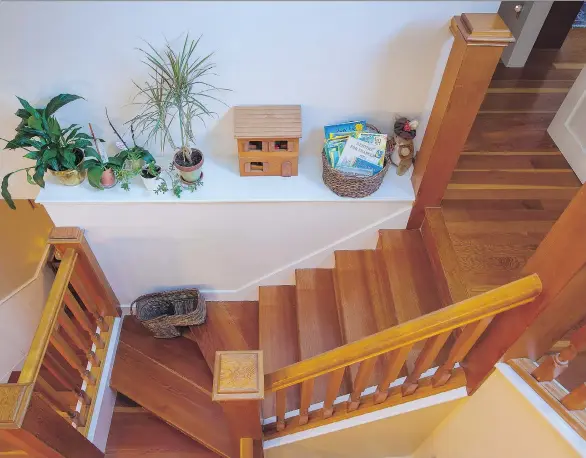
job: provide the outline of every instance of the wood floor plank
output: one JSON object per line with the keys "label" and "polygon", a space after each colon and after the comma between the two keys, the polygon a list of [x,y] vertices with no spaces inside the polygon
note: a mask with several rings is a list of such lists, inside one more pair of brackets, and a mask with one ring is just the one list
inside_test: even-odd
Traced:
{"label": "wood floor plank", "polygon": [[549,80],[558,80],[575,81],[581,71],[578,69],[557,69],[551,65],[531,65],[530,61],[527,66],[520,68],[506,67],[500,62],[494,72],[492,80]]}
{"label": "wood floor plank", "polygon": [[218,457],[218,455],[178,431],[142,408],[138,408],[133,411],[115,411],[113,416],[106,448],[106,458],[134,458],[146,456],[150,458],[209,458]]}
{"label": "wood floor plank", "polygon": [[[264,370],[266,374],[272,372],[299,361],[299,351],[295,287],[291,284],[281,286],[264,286],[259,288],[259,343],[264,355]],[[300,400],[299,386],[294,386],[287,389],[287,411],[298,409]],[[275,393],[266,394],[263,404],[263,418],[273,417],[276,412],[276,402]]]}
{"label": "wood floor plank", "polygon": [[488,89],[502,88],[514,90],[520,88],[533,88],[537,89],[541,88],[546,89],[552,88],[557,89],[566,89],[563,92],[567,93],[573,84],[575,80],[528,80],[510,79],[508,80],[505,79],[501,80],[492,80]]}
{"label": "wood floor plank", "polygon": [[515,110],[538,111],[549,111],[556,112],[561,105],[567,93],[563,92],[541,93],[537,92],[531,93],[494,93],[488,92],[479,110],[483,112],[494,110]]}
{"label": "wood floor plank", "polygon": [[197,343],[209,367],[213,370],[216,351],[255,350],[259,349],[258,334],[258,301],[240,301],[220,302],[209,301],[207,305],[207,319],[204,325],[190,327],[190,331],[183,335]]}
{"label": "wood floor plank", "polygon": [[462,154],[455,169],[459,171],[472,170],[514,170],[519,169],[528,170],[532,169],[541,170],[545,169],[572,170],[563,155],[542,156],[526,155],[513,155],[503,156],[486,154],[473,156]]}
{"label": "wood floor plank", "polygon": [[580,181],[574,173],[570,170],[553,171],[549,170],[542,172],[534,171],[499,170],[477,171],[463,171],[458,169],[453,172],[450,184],[460,184],[479,185],[484,185],[488,184],[495,185],[527,186],[544,187],[572,187],[579,188],[581,185]]}
{"label": "wood floor plank", "polygon": [[482,113],[477,116],[463,151],[511,151],[520,150],[524,151],[533,150],[546,151],[557,150],[557,147],[551,138],[547,133],[547,129],[554,117],[554,113],[522,114],[518,113],[502,114]]}
{"label": "wood floor plank", "polygon": [[[355,250],[353,251],[335,251],[335,258],[334,281],[340,321],[344,342],[349,343],[396,325],[397,321],[388,280],[382,270],[382,259],[378,250]],[[372,378],[369,382],[369,386],[376,384],[383,378],[383,362],[381,358],[375,366]],[[359,365],[353,365],[350,369],[352,381],[356,376]]]}
{"label": "wood floor plank", "polygon": [[[296,292],[299,351],[300,360],[304,360],[338,347],[344,344],[339,322],[332,269],[297,269],[296,274]],[[313,394],[312,403],[324,401],[326,395],[328,376],[323,376],[316,379]],[[348,372],[340,385],[339,395],[351,393],[352,389]]]}
{"label": "wood floor plank", "polygon": [[477,202],[484,199],[491,200],[499,199],[524,200],[533,200],[537,199],[554,200],[561,200],[567,203],[571,200],[578,191],[579,188],[566,187],[556,188],[538,188],[534,187],[522,188],[510,186],[496,189],[487,185],[482,187],[453,184],[449,184],[444,196],[444,202],[449,199],[466,200]]}

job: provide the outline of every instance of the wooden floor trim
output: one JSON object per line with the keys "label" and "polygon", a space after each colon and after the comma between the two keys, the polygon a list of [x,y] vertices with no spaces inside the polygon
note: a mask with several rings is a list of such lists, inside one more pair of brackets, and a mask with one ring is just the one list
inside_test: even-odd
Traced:
{"label": "wooden floor trim", "polygon": [[557,113],[557,110],[540,110],[524,109],[519,110],[480,110],[477,114],[508,114],[512,113],[519,114],[553,114]]}
{"label": "wooden floor trim", "polygon": [[551,407],[584,439],[586,439],[586,410],[570,411],[563,406],[560,401],[568,392],[565,388],[555,381],[551,382],[539,382],[531,376],[531,373],[538,365],[530,359],[523,358],[506,361],[507,363],[530,387],[542,397],[547,404]]}
{"label": "wooden floor trim", "polygon": [[[546,88],[542,87],[538,88],[516,87],[509,88],[489,88],[486,93],[565,93],[569,92],[570,88]],[[551,79],[546,81],[552,81]],[[565,80],[559,80],[562,81],[567,81]]]}
{"label": "wooden floor trim", "polygon": [[275,423],[264,426],[264,441],[315,428],[387,408],[392,407],[427,397],[466,386],[466,378],[462,368],[458,368],[444,386],[434,388],[431,384],[431,380],[432,376],[426,377],[419,380],[419,388],[412,395],[406,396],[402,396],[401,385],[395,386],[388,390],[388,398],[382,403],[378,404],[374,404],[374,395],[370,395],[362,397],[360,406],[355,410],[348,413],[347,408],[348,402],[343,402],[335,405],[333,415],[325,420],[323,417],[323,409],[312,411],[309,415],[309,423],[299,426],[299,417],[295,416],[287,419],[285,428],[282,432],[277,432]]}

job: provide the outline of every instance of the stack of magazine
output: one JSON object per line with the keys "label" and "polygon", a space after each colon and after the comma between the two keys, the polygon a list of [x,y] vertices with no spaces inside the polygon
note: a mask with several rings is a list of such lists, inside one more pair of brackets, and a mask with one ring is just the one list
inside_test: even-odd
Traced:
{"label": "stack of magazine", "polygon": [[339,171],[357,176],[371,176],[381,171],[384,166],[384,161],[388,135],[369,132],[365,132],[366,121],[353,121],[324,127],[325,139],[325,144],[324,148],[326,157],[332,167]]}

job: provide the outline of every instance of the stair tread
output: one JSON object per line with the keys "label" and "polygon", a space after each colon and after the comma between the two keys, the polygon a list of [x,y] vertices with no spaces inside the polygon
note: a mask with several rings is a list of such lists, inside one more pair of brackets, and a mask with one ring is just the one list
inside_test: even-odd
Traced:
{"label": "stair tread", "polygon": [[[272,372],[299,361],[295,289],[294,285],[283,285],[281,286],[264,286],[259,288],[259,340],[260,348],[263,352],[265,374]],[[294,386],[287,389],[286,399],[287,411],[298,409],[300,401],[299,386]],[[267,418],[275,415],[276,410],[276,399],[274,393],[266,395],[263,404],[263,417]]]}
{"label": "stair tread", "polygon": [[[296,290],[299,345],[299,355],[301,360],[307,359],[338,347],[344,344],[340,328],[332,269],[297,269],[296,274]],[[318,377],[315,382],[312,402],[319,402],[324,400],[327,386],[327,377]],[[351,384],[347,373],[342,382],[339,395],[351,393]]]}
{"label": "stair tread", "polygon": [[384,261],[385,269],[390,285],[398,322],[402,323],[435,311],[442,307],[442,301],[439,294],[429,258],[420,231],[416,230],[380,230],[380,244],[379,244]]}
{"label": "stair tread", "polygon": [[[342,334],[345,343],[353,342],[398,324],[387,278],[382,274],[380,253],[376,250],[353,250],[351,251],[335,251],[335,258],[334,281]],[[374,384],[381,380],[383,371],[382,359],[378,358],[370,384]],[[352,381],[356,378],[357,364],[350,367]]]}
{"label": "stair tread", "polygon": [[197,345],[187,339],[182,338],[168,339],[155,339],[149,331],[142,326],[136,318],[128,316],[124,318],[120,340],[146,355],[151,359],[190,380],[210,393],[212,390],[213,378],[204,358]]}
{"label": "stair tread", "polygon": [[[191,378],[192,372],[184,373],[178,371],[191,364],[209,373],[209,369],[202,363],[203,357],[194,343],[182,337],[163,341],[156,339],[149,335],[140,335],[134,332],[133,325],[123,324],[121,335],[112,372],[110,386],[183,433],[222,456],[232,456],[236,446],[229,432],[229,428],[220,405],[212,401],[208,386],[200,386],[197,382],[203,378]],[[157,347],[161,343],[168,352],[165,360],[160,359],[161,354]],[[138,340],[153,340],[157,345],[139,344]],[[131,317],[126,317],[124,321],[137,321]],[[175,359],[181,358],[180,365]]]}
{"label": "stair tread", "polygon": [[185,333],[185,337],[197,343],[209,367],[213,371],[216,350],[218,351],[259,350],[258,309],[258,301],[212,301],[207,303],[207,319],[205,324],[200,326],[191,326],[189,332]]}
{"label": "stair tread", "polygon": [[106,448],[106,458],[132,458],[146,456],[153,458],[209,458],[218,457],[218,455],[175,429],[144,409],[139,408],[132,410],[126,408],[119,411],[115,410],[113,416]]}

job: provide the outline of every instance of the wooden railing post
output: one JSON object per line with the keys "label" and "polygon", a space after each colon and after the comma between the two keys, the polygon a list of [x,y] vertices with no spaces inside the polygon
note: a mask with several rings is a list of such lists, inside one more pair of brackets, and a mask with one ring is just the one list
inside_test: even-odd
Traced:
{"label": "wooden railing post", "polygon": [[16,450],[24,452],[28,456],[54,458],[103,458],[104,454],[77,431],[48,404],[39,393],[33,391],[33,384],[9,384],[0,386],[0,437]]}
{"label": "wooden railing post", "polygon": [[112,317],[121,316],[120,304],[87,241],[85,237],[82,229],[74,227],[55,227],[50,235],[48,242],[54,246],[59,252],[63,252],[68,248],[74,248],[79,256],[78,262],[79,268],[71,279],[75,289],[76,286],[74,282],[78,282],[83,285],[82,289],[87,292],[91,299],[87,301],[87,306],[94,305],[96,306],[102,319],[108,316]]}
{"label": "wooden railing post", "polygon": [[233,435],[236,439],[242,456],[249,457],[253,447],[252,442],[262,440],[261,405],[264,395],[263,351],[250,351],[217,351],[215,359],[212,399],[221,404]]}
{"label": "wooden railing post", "polygon": [[417,155],[412,180],[416,197],[407,228],[417,229],[421,227],[424,217],[425,208],[439,206],[486,92],[504,47],[514,40],[511,33],[498,14],[474,14],[457,15],[452,19],[450,28],[455,40],[442,79],[425,133],[421,148]]}
{"label": "wooden railing post", "polygon": [[532,303],[524,307],[506,312],[495,318],[476,347],[472,349],[464,363],[469,392],[473,392],[492,371],[495,364],[504,356],[505,360],[526,357],[536,360],[544,354],[569,330],[580,324],[586,314],[586,237],[586,185],[583,185],[524,267],[522,275],[538,274],[543,284],[542,294]]}

